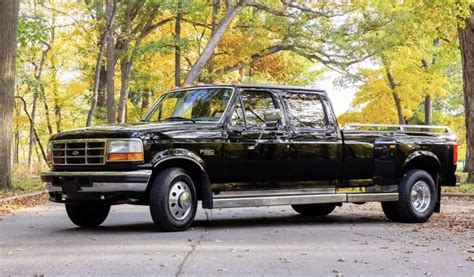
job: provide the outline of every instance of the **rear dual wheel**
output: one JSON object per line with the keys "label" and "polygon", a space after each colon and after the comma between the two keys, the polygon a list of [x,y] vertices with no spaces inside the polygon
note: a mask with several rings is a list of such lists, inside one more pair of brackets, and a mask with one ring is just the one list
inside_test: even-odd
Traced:
{"label": "rear dual wheel", "polygon": [[398,222],[417,223],[425,222],[429,219],[434,211],[438,197],[438,192],[435,182],[430,174],[423,170],[409,170],[403,177],[399,185],[399,200],[395,202],[382,202],[382,208],[385,214],[390,220]]}
{"label": "rear dual wheel", "polygon": [[336,205],[336,204],[332,203],[328,203],[326,204],[308,204],[292,205],[292,208],[297,212],[303,215],[314,216],[324,216],[328,215],[335,209]]}
{"label": "rear dual wheel", "polygon": [[91,228],[96,227],[103,223],[107,217],[109,213],[110,209],[110,205],[100,204],[94,205],[96,204],[65,204],[67,214],[71,221],[76,225],[80,227],[87,228]]}

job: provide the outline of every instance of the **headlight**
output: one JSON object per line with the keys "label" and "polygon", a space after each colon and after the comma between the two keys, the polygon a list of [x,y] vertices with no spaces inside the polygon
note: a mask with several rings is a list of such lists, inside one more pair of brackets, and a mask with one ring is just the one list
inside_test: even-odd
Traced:
{"label": "headlight", "polygon": [[109,143],[108,148],[107,161],[143,161],[144,159],[143,145],[141,140],[137,139],[132,139],[128,140],[111,140]]}
{"label": "headlight", "polygon": [[50,140],[47,145],[47,151],[46,149],[47,155],[47,163],[48,165],[52,165],[53,160],[52,155],[52,143]]}

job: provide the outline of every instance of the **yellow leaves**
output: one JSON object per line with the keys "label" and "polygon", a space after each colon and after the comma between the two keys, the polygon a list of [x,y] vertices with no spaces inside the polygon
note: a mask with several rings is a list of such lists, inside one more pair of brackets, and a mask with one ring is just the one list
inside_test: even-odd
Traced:
{"label": "yellow leaves", "polygon": [[[341,117],[343,120],[356,119],[363,122],[384,123],[398,123],[398,117],[393,96],[395,92],[400,100],[404,117],[409,120],[416,116],[424,102],[425,96],[430,95],[433,99],[437,99],[450,96],[450,91],[457,86],[446,75],[446,66],[440,66],[441,60],[437,55],[436,59],[427,54],[420,48],[408,44],[384,51],[383,56],[383,64],[378,65],[381,68],[371,69],[361,69],[360,74],[365,82],[356,94],[352,104],[351,112]],[[387,71],[390,72],[394,80],[396,86],[394,90],[390,84],[387,75]]]}

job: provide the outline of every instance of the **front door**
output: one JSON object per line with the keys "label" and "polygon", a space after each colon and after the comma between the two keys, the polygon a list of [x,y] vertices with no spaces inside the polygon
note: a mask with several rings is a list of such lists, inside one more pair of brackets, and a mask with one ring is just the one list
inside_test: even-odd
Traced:
{"label": "front door", "polygon": [[286,180],[288,175],[288,138],[285,126],[285,122],[280,122],[274,126],[269,127],[265,125],[264,115],[264,111],[272,109],[281,109],[281,100],[278,94],[272,91],[262,90],[242,90],[233,108],[233,113],[228,122],[226,131],[228,139],[225,145],[224,159],[228,161],[228,166],[229,178],[236,182],[264,182]]}

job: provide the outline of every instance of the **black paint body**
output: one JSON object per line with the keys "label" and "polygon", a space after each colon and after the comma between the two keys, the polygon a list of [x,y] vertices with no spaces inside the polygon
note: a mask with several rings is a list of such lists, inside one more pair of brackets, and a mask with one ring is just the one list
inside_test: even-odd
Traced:
{"label": "black paint body", "polygon": [[[376,185],[390,185],[398,183],[408,168],[422,168],[437,174],[441,185],[454,186],[456,165],[453,161],[453,149],[455,141],[443,136],[427,133],[391,133],[360,131],[340,131],[333,110],[325,92],[311,89],[273,86],[230,85],[224,86],[235,90],[221,121],[214,123],[195,123],[188,121],[157,123],[144,123],[111,125],[64,132],[54,135],[51,140],[97,138],[139,138],[143,141],[145,153],[145,163],[111,163],[100,166],[53,166],[52,171],[126,171],[140,169],[153,169],[163,159],[171,157],[184,157],[183,161],[192,163],[204,169],[203,175],[210,180],[209,186],[223,188],[218,184],[233,183],[252,183],[257,187],[262,184],[285,182],[291,187],[292,182],[296,185],[302,182],[312,182],[313,186],[346,187]],[[261,130],[235,129],[228,124],[232,109],[240,93],[245,90],[263,90],[271,93],[283,113],[282,124],[278,129],[265,130],[257,145]],[[289,91],[317,94],[323,103],[328,123],[326,128],[314,129],[297,129],[293,126],[285,96]],[[248,147],[257,144],[254,149]]]}

